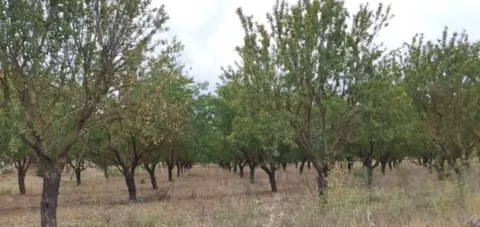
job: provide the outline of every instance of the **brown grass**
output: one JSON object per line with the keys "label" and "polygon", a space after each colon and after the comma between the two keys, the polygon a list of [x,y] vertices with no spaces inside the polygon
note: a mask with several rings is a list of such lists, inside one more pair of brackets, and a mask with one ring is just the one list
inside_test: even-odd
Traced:
{"label": "brown grass", "polygon": [[[138,203],[132,204],[127,201],[127,193],[123,178],[117,174],[107,181],[96,169],[90,169],[84,174],[83,183],[79,188],[67,173],[63,176],[59,204],[58,215],[60,226],[262,226],[437,226],[463,226],[470,217],[480,215],[479,187],[473,173],[467,177],[467,184],[461,193],[454,180],[439,181],[424,169],[410,164],[405,164],[401,167],[389,172],[384,176],[375,171],[375,186],[372,201],[364,184],[362,167],[356,167],[352,174],[337,168],[329,178],[330,188],[328,195],[328,204],[321,203],[316,197],[313,170],[307,170],[304,175],[299,176],[298,170],[290,165],[286,172],[278,171],[278,179],[279,193],[270,194],[267,176],[261,170],[257,170],[257,181],[255,185],[248,184],[248,170],[244,179],[213,166],[196,166],[187,174],[176,180],[169,197],[165,199],[165,193],[171,185],[166,180],[166,172],[163,168],[158,172],[159,190],[152,190],[146,173],[140,170],[137,176]],[[39,226],[39,204],[41,189],[41,179],[32,175],[27,176],[27,196],[18,195],[15,174],[0,176],[0,226]]]}

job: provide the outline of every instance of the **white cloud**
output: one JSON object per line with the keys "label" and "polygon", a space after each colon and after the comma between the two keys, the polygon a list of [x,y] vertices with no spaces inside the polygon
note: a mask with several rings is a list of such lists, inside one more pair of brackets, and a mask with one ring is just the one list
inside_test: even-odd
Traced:
{"label": "white cloud", "polygon": [[[257,20],[265,21],[265,16],[272,8],[275,0],[153,0],[155,4],[164,4],[170,17],[169,25],[172,34],[177,35],[179,39],[185,46],[184,61],[191,69],[190,74],[198,81],[208,81],[213,91],[215,83],[219,82],[218,77],[221,73],[220,67],[232,64],[237,57],[234,48],[241,43],[243,32],[235,12],[238,7],[242,7],[245,14],[252,14]],[[425,33],[427,38],[438,38],[446,25],[453,31],[467,30],[471,40],[480,40],[480,28],[477,24],[480,20],[480,0],[368,0],[364,1],[358,0],[345,0],[347,8],[356,10],[360,3],[368,2],[373,8],[380,2],[392,5],[392,12],[395,16],[391,22],[389,27],[382,32],[380,39],[388,48],[395,48],[410,40],[416,33]]]}

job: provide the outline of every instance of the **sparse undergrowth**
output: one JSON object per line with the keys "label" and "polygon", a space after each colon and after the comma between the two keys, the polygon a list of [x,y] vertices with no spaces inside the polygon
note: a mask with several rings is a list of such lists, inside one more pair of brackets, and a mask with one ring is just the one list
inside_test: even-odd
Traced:
{"label": "sparse undergrowth", "polygon": [[[364,185],[360,167],[353,170],[357,173],[351,173],[337,168],[329,179],[328,204],[315,197],[314,171],[306,171],[305,175],[299,176],[297,170],[292,165],[287,172],[279,172],[279,192],[274,194],[268,192],[268,176],[258,173],[257,184],[249,185],[248,180],[214,167],[204,167],[196,166],[189,175],[177,179],[175,188],[170,197],[166,199],[161,196],[170,185],[163,178],[157,191],[151,190],[148,184],[139,184],[140,203],[128,203],[125,198],[126,191],[119,176],[105,180],[98,171],[91,169],[87,172],[84,185],[77,187],[68,176],[64,176],[60,201],[59,218],[61,226],[136,226],[140,227],[157,226],[369,226],[465,226],[469,218],[480,214],[480,201],[477,197],[479,190],[473,175],[467,177],[468,184],[460,191],[454,179],[444,181],[440,181],[420,167],[398,168],[383,176],[375,171],[375,185],[371,194]],[[14,175],[1,178],[0,191],[0,204],[2,208],[0,212],[0,226],[35,226],[39,219],[37,203],[41,185],[38,178],[29,175],[27,183],[33,191],[25,196],[20,196],[10,192],[15,184]],[[144,178],[144,172],[139,172],[139,179]],[[166,173],[161,168],[160,173]]]}

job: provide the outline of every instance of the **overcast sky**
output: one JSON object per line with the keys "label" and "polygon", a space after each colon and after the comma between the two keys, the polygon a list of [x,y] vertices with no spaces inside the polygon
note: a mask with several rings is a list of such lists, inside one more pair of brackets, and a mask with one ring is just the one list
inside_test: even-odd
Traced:
{"label": "overcast sky", "polygon": [[[265,14],[271,11],[275,0],[152,0],[157,4],[164,4],[170,17],[168,25],[171,29],[170,33],[177,36],[180,41],[185,45],[185,49],[182,60],[190,69],[189,73],[198,82],[208,81],[212,92],[215,88],[215,84],[219,82],[218,76],[222,73],[220,67],[231,65],[237,58],[234,48],[241,44],[243,32],[237,16],[235,12],[238,7],[242,7],[246,15],[254,15],[256,20],[265,21]],[[439,38],[445,25],[449,27],[451,31],[459,31],[466,30],[470,36],[470,40],[480,40],[480,0],[345,0],[346,5],[350,10],[358,8],[359,4],[368,2],[374,7],[380,2],[391,5],[394,16],[389,27],[382,32],[379,41],[383,42],[385,46],[392,49],[401,46],[404,42],[409,41],[417,33],[424,33],[427,38]]]}

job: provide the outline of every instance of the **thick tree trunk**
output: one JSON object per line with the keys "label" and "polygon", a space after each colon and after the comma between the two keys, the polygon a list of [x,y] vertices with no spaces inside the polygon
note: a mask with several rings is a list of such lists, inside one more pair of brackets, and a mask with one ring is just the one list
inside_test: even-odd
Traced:
{"label": "thick tree trunk", "polygon": [[79,169],[75,169],[74,173],[75,171],[76,180],[76,184],[77,186],[81,185],[81,170]]}
{"label": "thick tree trunk", "polygon": [[128,189],[129,199],[129,201],[135,201],[137,200],[136,195],[136,186],[134,176],[134,174],[126,172],[125,174],[124,172],[125,177],[125,181]]}
{"label": "thick tree trunk", "polygon": [[312,162],[314,169],[315,170],[317,174],[317,179],[316,177],[317,183],[317,188],[319,195],[320,199],[321,199],[325,202],[327,202],[327,195],[328,183],[327,179],[329,171],[329,167],[328,164],[324,164],[320,163],[312,157]]}
{"label": "thick tree trunk", "polygon": [[25,195],[26,194],[25,179],[27,170],[19,168],[18,170],[17,168],[18,174],[18,181],[19,191],[21,195]]}
{"label": "thick tree trunk", "polygon": [[325,173],[319,173],[317,177],[317,188],[320,198],[324,199],[326,202],[326,192],[328,187],[327,174]]}
{"label": "thick tree trunk", "polygon": [[249,170],[249,172],[250,184],[254,184],[255,180],[255,170],[256,166],[254,165],[249,165],[250,172]]}
{"label": "thick tree trunk", "polygon": [[275,175],[275,171],[272,171],[269,175],[268,173],[269,177],[269,180],[271,187],[272,192],[276,192],[278,191],[277,186]]}
{"label": "thick tree trunk", "polygon": [[64,167],[50,166],[46,166],[43,172],[43,189],[41,199],[41,227],[56,227],[57,225],[56,213],[57,209],[57,204],[61,177],[61,173]]}

